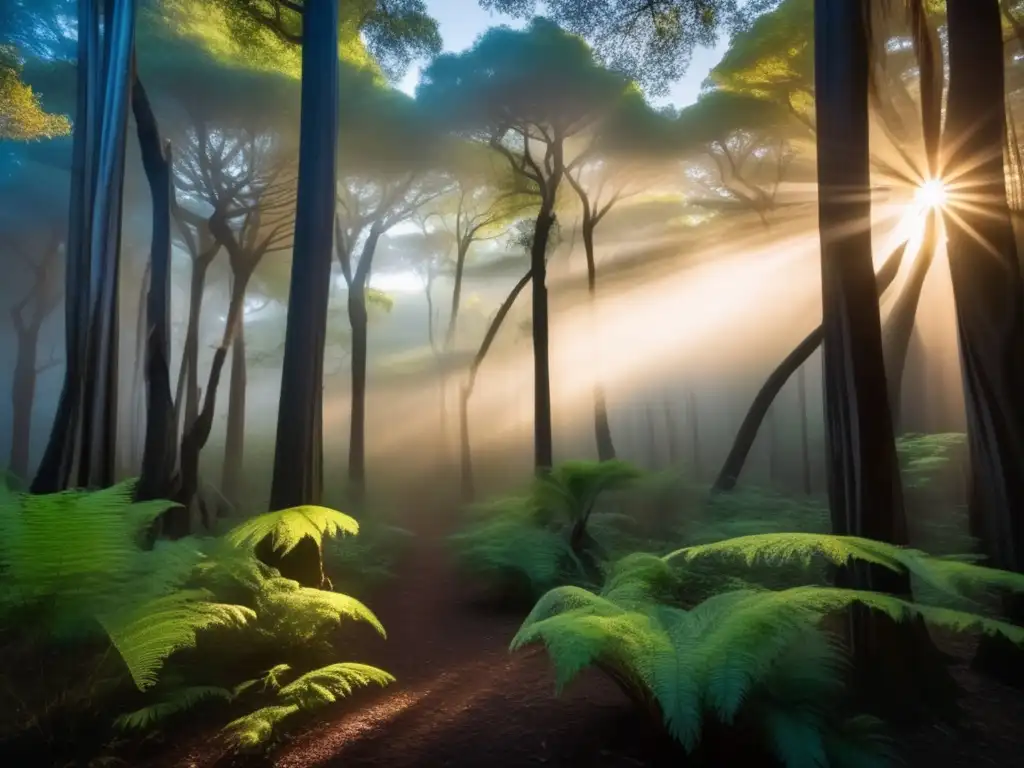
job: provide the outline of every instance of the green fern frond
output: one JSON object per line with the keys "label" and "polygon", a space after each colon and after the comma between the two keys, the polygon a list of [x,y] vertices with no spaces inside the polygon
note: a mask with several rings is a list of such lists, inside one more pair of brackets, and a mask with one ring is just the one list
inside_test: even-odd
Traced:
{"label": "green fern frond", "polygon": [[263,514],[241,523],[226,534],[225,539],[236,547],[252,550],[262,541],[269,537],[272,549],[283,555],[291,551],[304,537],[311,537],[320,548],[325,537],[333,537],[344,534],[357,535],[359,531],[359,523],[349,515],[321,506],[306,505]]}
{"label": "green fern frond", "polygon": [[279,697],[288,704],[294,704],[304,709],[310,709],[331,703],[350,694],[358,687],[367,687],[373,684],[384,686],[395,682],[395,678],[387,672],[372,666],[356,663],[336,663],[307,672],[280,690]]}
{"label": "green fern frond", "polygon": [[285,663],[281,663],[276,665],[270,669],[263,675],[262,680],[264,690],[270,688],[276,690],[280,690],[284,681],[280,679],[292,671],[291,665]]}
{"label": "green fern frond", "polygon": [[120,730],[147,730],[173,715],[193,708],[203,702],[213,699],[228,701],[233,699],[233,692],[216,686],[194,686],[173,691],[159,702],[119,716],[113,725]]}
{"label": "green fern frond", "polygon": [[835,565],[843,565],[855,560],[872,563],[896,572],[912,574],[928,585],[948,595],[964,596],[973,591],[989,589],[1024,593],[1024,575],[977,565],[960,558],[936,558],[919,551],[859,537],[809,533],[773,533],[739,537],[723,541],[680,549],[665,556],[667,562],[678,558],[686,563],[714,557],[739,559],[748,566],[757,564],[778,565],[794,562],[809,566],[815,557],[821,557]]}
{"label": "green fern frond", "polygon": [[140,604],[119,613],[98,617],[114,646],[124,661],[137,687],[142,691],[155,685],[159,671],[167,657],[179,650],[195,646],[196,636],[200,631],[214,627],[239,627],[256,618],[255,612],[243,606],[211,602],[213,595],[205,590],[184,590]]}
{"label": "green fern frond", "polygon": [[385,629],[375,614],[360,601],[343,594],[301,586],[296,582],[279,576],[264,581],[256,598],[262,625],[271,627],[273,633],[286,633],[294,636],[305,637],[316,635],[328,624],[337,624],[346,619],[364,622],[373,627],[382,637],[386,637]]}
{"label": "green fern frond", "polygon": [[236,748],[250,748],[266,742],[271,736],[275,727],[286,718],[298,712],[300,708],[295,704],[268,706],[257,710],[228,723],[223,730],[229,743]]}

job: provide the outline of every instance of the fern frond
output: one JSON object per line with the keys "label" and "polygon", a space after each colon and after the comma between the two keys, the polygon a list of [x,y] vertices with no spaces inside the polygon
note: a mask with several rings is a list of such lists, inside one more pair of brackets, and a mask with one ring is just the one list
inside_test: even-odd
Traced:
{"label": "fern frond", "polygon": [[292,671],[291,665],[285,663],[281,663],[276,665],[263,674],[262,681],[264,690],[271,688],[275,690],[280,690],[282,686],[282,682],[281,678]]}
{"label": "fern frond", "polygon": [[295,704],[263,707],[257,710],[228,723],[223,730],[229,743],[236,748],[249,748],[257,746],[270,738],[275,727],[283,720],[299,711],[300,708]]}
{"label": "fern frond", "polygon": [[350,694],[358,687],[367,687],[372,684],[383,686],[395,682],[395,678],[390,674],[378,668],[368,665],[356,663],[335,663],[308,672],[279,690],[279,698],[289,704],[294,704],[304,709],[310,709],[331,703]]}
{"label": "fern frond", "polygon": [[387,637],[385,629],[374,613],[360,601],[343,594],[301,586],[297,582],[281,577],[274,577],[264,581],[256,598],[262,625],[270,627],[274,633],[285,633],[297,637],[310,637],[317,634],[328,624],[336,624],[347,619],[367,623],[383,637]]}
{"label": "fern frond", "polygon": [[344,534],[355,535],[359,533],[359,524],[354,518],[341,512],[320,506],[306,505],[259,515],[240,524],[226,534],[225,539],[236,547],[252,550],[263,540],[269,537],[272,549],[283,555],[291,551],[304,537],[310,537],[321,547],[325,537],[333,537]]}
{"label": "fern frond", "polygon": [[99,617],[100,622],[108,634],[112,643],[124,661],[137,687],[143,691],[156,683],[158,673],[166,658],[176,651],[195,646],[197,633],[213,627],[239,627],[256,618],[255,612],[243,606],[211,602],[212,594],[205,590],[183,590],[141,604],[119,613]]}
{"label": "fern frond", "polygon": [[778,565],[795,562],[807,566],[818,556],[835,565],[844,565],[855,560],[872,563],[896,572],[912,574],[928,585],[948,595],[964,596],[975,590],[992,589],[1024,593],[1024,575],[977,565],[960,558],[936,558],[916,550],[858,537],[809,533],[774,533],[747,536],[680,549],[665,556],[666,561],[677,559],[687,562],[716,557],[737,559],[749,566],[757,564]]}
{"label": "fern frond", "polygon": [[210,686],[194,686],[173,691],[161,701],[120,716],[115,720],[114,725],[118,730],[147,730],[173,715],[193,708],[203,702],[213,699],[228,701],[233,699],[233,692],[220,687]]}

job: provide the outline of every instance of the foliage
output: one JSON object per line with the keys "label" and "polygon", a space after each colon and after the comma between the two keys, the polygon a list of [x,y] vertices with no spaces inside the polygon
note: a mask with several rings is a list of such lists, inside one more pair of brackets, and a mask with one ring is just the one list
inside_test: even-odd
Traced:
{"label": "foliage", "polygon": [[595,462],[575,461],[557,465],[548,476],[537,478],[524,496],[503,498],[470,507],[470,524],[452,538],[464,567],[488,577],[499,590],[515,592],[520,586],[534,594],[557,584],[592,582],[598,576],[596,567],[611,552],[619,550],[623,537],[623,517],[611,511],[598,509],[599,499],[608,493],[628,487],[639,480],[641,473],[634,467],[622,461]]}
{"label": "foliage", "polygon": [[[760,13],[776,6],[780,0],[670,0],[656,4],[640,0],[607,0],[597,3],[586,0],[545,0],[544,7],[554,21],[569,31],[591,40],[609,66],[622,71],[654,93],[662,93],[685,73],[694,49],[699,46],[714,47],[721,29],[740,30]],[[529,18],[534,12],[537,0],[480,0],[483,7]]]}
{"label": "foliage", "polygon": [[[121,680],[133,682],[142,706],[118,718],[115,725],[122,730],[150,729],[178,713],[215,700],[234,703],[243,700],[260,708],[228,725],[228,735],[235,745],[249,745],[269,736],[271,724],[293,713],[334,701],[357,686],[392,682],[390,675],[367,665],[334,662],[329,638],[340,621],[366,622],[384,637],[384,627],[364,604],[345,594],[303,587],[256,559],[255,550],[263,542],[286,553],[308,535],[320,546],[329,538],[358,532],[358,524],[347,515],[326,508],[308,506],[264,514],[241,523],[222,536],[144,544],[151,524],[171,504],[163,501],[132,503],[133,482],[103,490],[36,496],[0,489],[0,572],[3,576],[0,611],[4,624],[38,635],[38,652],[61,640],[88,656],[103,638],[123,662]],[[252,680],[237,684],[239,677],[270,660],[274,660],[258,688]],[[239,634],[226,643],[226,632]]]}
{"label": "foliage", "polygon": [[334,583],[344,584],[350,592],[360,592],[380,582],[394,577],[396,562],[411,544],[414,534],[406,529],[386,524],[371,518],[361,523],[359,536],[342,539],[333,539],[324,546],[324,570]]}
{"label": "foliage", "polygon": [[759,736],[763,748],[786,766],[885,766],[888,751],[877,735],[877,723],[843,715],[844,661],[837,644],[819,625],[822,618],[857,602],[903,621],[915,616],[957,631],[979,630],[1024,644],[1024,629],[972,613],[908,602],[886,594],[813,586],[799,586],[776,591],[760,588],[728,589],[685,608],[678,600],[692,574],[691,564],[706,558],[735,557],[745,562],[806,563],[821,555],[837,566],[855,558],[896,570],[930,574],[947,595],[963,598],[963,589],[1006,588],[1024,591],[1024,576],[948,561],[864,539],[806,534],[782,534],[749,537],[684,549],[663,557],[635,553],[616,563],[599,593],[568,585],[551,590],[538,601],[511,643],[512,650],[542,642],[555,663],[559,689],[590,665],[606,671],[636,703],[661,720],[667,731],[690,752],[698,747],[710,718],[726,726],[747,727]]}
{"label": "foliage", "polygon": [[0,45],[0,140],[12,140],[23,141],[69,135],[71,131],[70,121],[65,115],[47,113],[43,108],[38,95],[21,78],[22,64],[15,49],[8,45]]}

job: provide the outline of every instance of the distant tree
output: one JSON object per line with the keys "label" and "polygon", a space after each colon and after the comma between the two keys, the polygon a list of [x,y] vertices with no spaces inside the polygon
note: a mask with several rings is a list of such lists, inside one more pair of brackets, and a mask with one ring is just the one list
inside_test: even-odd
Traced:
{"label": "distant tree", "polygon": [[26,217],[24,211],[19,212],[20,222],[4,221],[2,236],[10,257],[11,274],[28,273],[29,285],[10,312],[17,344],[12,379],[11,399],[12,413],[11,450],[8,470],[21,479],[30,478],[30,450],[32,418],[38,374],[56,364],[55,360],[41,361],[39,357],[40,334],[46,320],[59,305],[61,297],[60,268],[63,227],[45,221],[44,204],[37,203],[42,209]]}
{"label": "distant tree", "polygon": [[365,413],[368,352],[368,312],[367,295],[374,260],[381,237],[398,224],[409,221],[424,207],[444,194],[450,187],[449,180],[437,171],[441,150],[415,103],[403,94],[370,85],[350,99],[351,117],[343,123],[340,134],[340,169],[337,187],[338,211],[335,220],[335,249],[343,279],[348,289],[346,300],[352,337],[351,358],[351,410],[348,473],[349,489],[353,503],[361,506],[365,493]]}
{"label": "distant tree", "polygon": [[[628,198],[650,191],[653,185],[677,168],[673,161],[679,146],[668,118],[649,107],[637,89],[626,89],[605,118],[593,126],[589,136],[582,140],[583,145],[565,177],[577,195],[581,209],[580,223],[587,268],[587,283],[592,315],[591,322],[596,324],[597,275],[595,245],[596,229],[612,209]],[[616,455],[608,417],[606,393],[602,379],[603,367],[601,362],[603,343],[595,324],[593,340],[595,348],[594,425],[599,461],[613,460]]]}
{"label": "distant tree", "polygon": [[628,87],[628,80],[598,65],[589,47],[580,38],[567,34],[549,20],[536,19],[522,32],[499,27],[488,31],[466,53],[441,55],[424,71],[416,99],[428,105],[443,124],[462,135],[487,143],[505,157],[510,169],[538,191],[540,202],[531,245],[532,331],[534,352],[535,466],[539,472],[551,468],[553,460],[549,362],[548,298],[546,282],[548,243],[561,184],[574,161],[567,157],[567,144],[584,133],[612,109]]}
{"label": "distant tree", "polygon": [[[780,0],[663,0],[659,3],[648,0],[609,0],[599,3],[588,0],[544,0],[543,7],[552,20],[568,31],[583,37],[592,43],[604,62],[634,79],[651,93],[662,93],[685,73],[695,47],[713,47],[722,30],[734,32],[744,29],[760,14],[775,7]],[[538,0],[479,0],[482,7],[525,18],[533,17]]]}
{"label": "distant tree", "polygon": [[769,216],[778,206],[777,195],[795,154],[790,141],[793,131],[789,116],[772,101],[721,90],[714,90],[704,93],[695,104],[682,110],[677,121],[677,130],[686,147],[713,162],[711,170],[703,163],[692,163],[686,172],[690,180],[712,196],[692,199],[690,203],[716,210],[744,210],[756,213],[765,225],[769,225]]}

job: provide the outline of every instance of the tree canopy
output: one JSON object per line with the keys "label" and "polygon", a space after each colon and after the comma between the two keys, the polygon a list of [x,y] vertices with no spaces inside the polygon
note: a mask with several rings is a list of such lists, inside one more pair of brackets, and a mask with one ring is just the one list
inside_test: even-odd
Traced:
{"label": "tree canopy", "polygon": [[[663,93],[669,84],[685,74],[695,48],[701,46],[713,46],[723,31],[735,32],[746,28],[752,18],[778,5],[779,0],[666,0],[662,2],[641,0],[545,0],[544,7],[551,19],[566,30],[584,37],[594,45],[605,64],[626,74],[652,93]],[[536,10],[537,0],[479,0],[482,7],[521,17],[531,17]]]}

